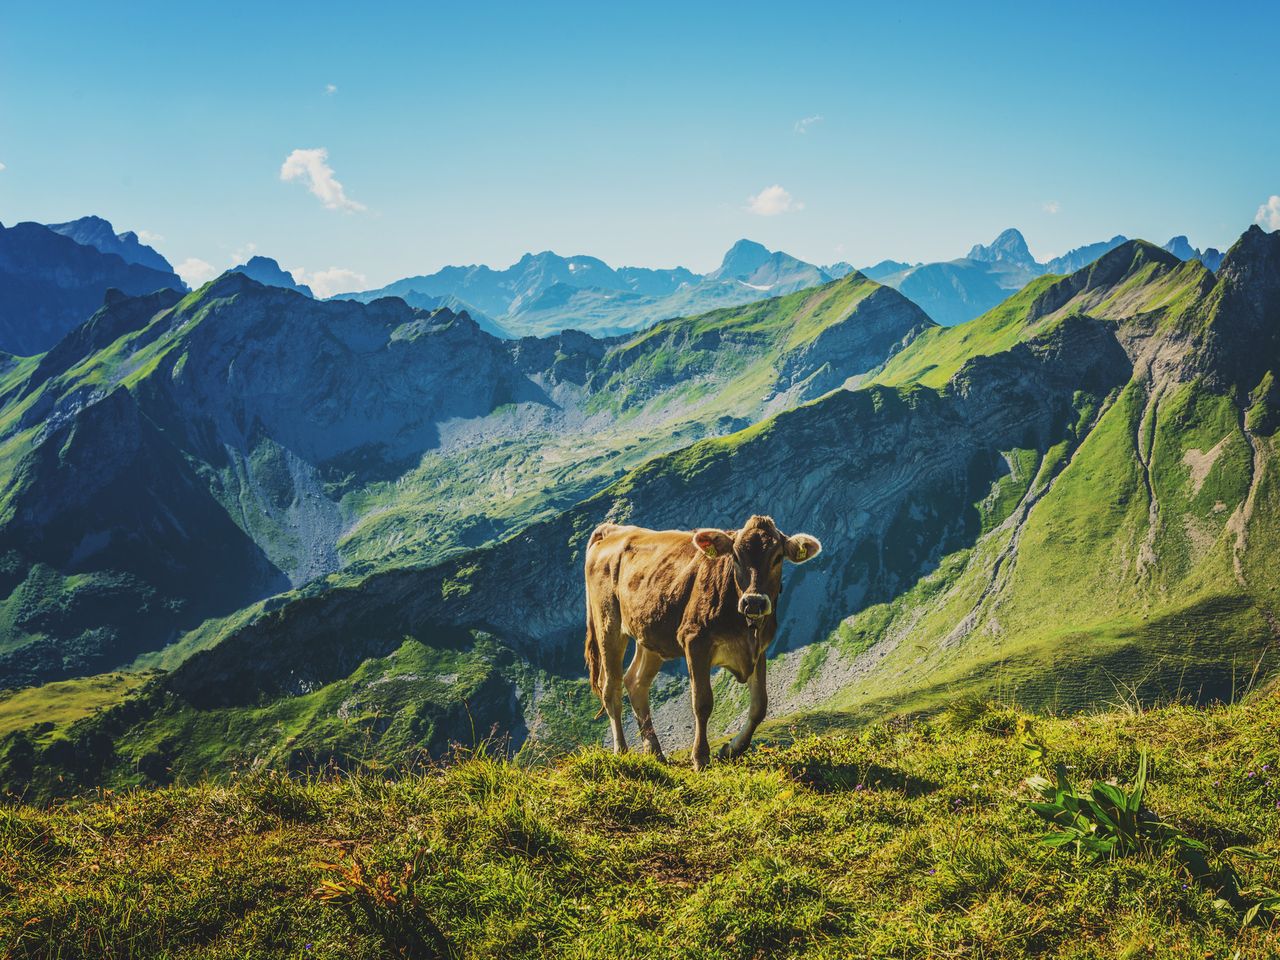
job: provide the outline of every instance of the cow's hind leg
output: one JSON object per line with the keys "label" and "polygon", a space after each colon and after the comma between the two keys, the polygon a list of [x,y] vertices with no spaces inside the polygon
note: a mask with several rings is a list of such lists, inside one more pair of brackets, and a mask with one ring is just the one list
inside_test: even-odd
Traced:
{"label": "cow's hind leg", "polygon": [[624,677],[624,681],[641,736],[644,740],[648,750],[660,760],[665,760],[662,748],[653,726],[650,705],[649,695],[651,683],[661,667],[662,659],[658,654],[648,651],[637,642],[633,659]]}
{"label": "cow's hind leg", "polygon": [[614,753],[626,752],[627,747],[622,724],[622,696],[623,662],[628,641],[621,631],[620,617],[615,605],[613,609],[597,610],[593,612],[596,618],[594,626],[600,647],[601,661],[601,683],[600,690],[603,707],[609,718],[612,733]]}

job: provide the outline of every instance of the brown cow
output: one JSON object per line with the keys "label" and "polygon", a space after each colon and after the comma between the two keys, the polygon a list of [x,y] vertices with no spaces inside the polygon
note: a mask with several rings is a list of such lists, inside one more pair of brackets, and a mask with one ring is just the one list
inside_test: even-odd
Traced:
{"label": "brown cow", "polygon": [[[650,684],[664,661],[685,657],[691,681],[695,731],[692,755],[694,769],[700,770],[710,761],[706,727],[712,710],[711,667],[727,668],[739,682],[750,684],[751,704],[746,725],[720,753],[729,758],[744,752],[766,711],[765,656],[777,628],[776,605],[781,588],[783,558],[798,563],[814,558],[822,549],[818,539],[805,534],[785,536],[768,516],[752,516],[738,532],[707,528],[690,531],[657,531],[605,523],[596,528],[589,539],[585,564],[587,612],[585,655],[593,689],[600,697],[611,724],[615,752],[626,751],[621,716],[621,686],[625,682],[639,729],[650,751],[661,758],[663,752],[653,727],[649,702]],[[621,667],[630,636],[636,641],[635,653],[625,676]]]}

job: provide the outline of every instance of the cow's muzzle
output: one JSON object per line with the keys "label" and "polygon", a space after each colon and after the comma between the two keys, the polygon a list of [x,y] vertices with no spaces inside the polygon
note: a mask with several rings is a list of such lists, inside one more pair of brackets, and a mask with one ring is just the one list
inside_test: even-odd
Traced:
{"label": "cow's muzzle", "polygon": [[755,593],[747,593],[740,598],[739,607],[739,612],[749,619],[754,620],[768,616],[772,611],[772,602],[767,595]]}

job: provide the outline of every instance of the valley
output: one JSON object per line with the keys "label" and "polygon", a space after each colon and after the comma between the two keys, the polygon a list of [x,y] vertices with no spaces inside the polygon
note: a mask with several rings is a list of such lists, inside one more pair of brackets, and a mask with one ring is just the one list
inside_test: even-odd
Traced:
{"label": "valley", "polygon": [[[936,709],[958,694],[1008,697],[1038,709],[1077,710],[1120,696],[1229,700],[1273,675],[1275,583],[1265,561],[1274,535],[1274,392],[1280,255],[1275,237],[1252,229],[1228,253],[1217,273],[1141,241],[1127,241],[1067,277],[1046,275],[977,320],[944,329],[898,293],[855,272],[808,291],[658,324],[634,336],[498,340],[447,307],[425,312],[394,300],[322,303],[230,273],[192,294],[108,303],[80,335],[38,363],[15,366],[5,395],[8,460],[39,486],[10,486],[6,533],[19,547],[11,611],[41,583],[61,583],[62,608],[13,621],[5,662],[12,682],[39,682],[130,666],[166,671],[41,743],[14,729],[0,757],[8,781],[51,793],[95,783],[146,782],[261,763],[301,770],[366,757],[431,755],[478,728],[551,752],[599,737],[581,670],[581,550],[584,536],[602,519],[678,529],[770,512],[783,530],[819,531],[825,556],[789,574],[770,671],[772,728],[847,726],[887,713]],[[214,596],[112,553],[112,528],[153,530],[146,552],[182,569],[239,570]],[[104,466],[93,437],[102,429],[124,456],[88,500],[30,499],[55,488],[60,470]],[[675,668],[654,685],[658,735],[680,746],[690,725],[684,682]],[[201,496],[163,505],[167,524],[141,519],[120,487],[174,490],[177,478]],[[54,547],[55,520],[42,520],[39,553],[21,523],[34,507],[74,528],[91,509],[103,534]],[[716,684],[715,731],[732,730],[745,708],[745,691],[724,674]],[[249,557],[184,553],[182,532],[229,519],[235,534],[201,534]],[[38,409],[64,433],[23,428]],[[56,466],[41,466],[50,443],[62,450]],[[74,633],[91,616],[99,633]]]}

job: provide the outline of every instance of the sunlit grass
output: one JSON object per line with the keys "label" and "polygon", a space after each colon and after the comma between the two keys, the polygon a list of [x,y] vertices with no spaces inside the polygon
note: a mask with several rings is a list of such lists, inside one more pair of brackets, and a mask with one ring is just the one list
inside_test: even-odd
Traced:
{"label": "sunlit grass", "polygon": [[636,754],[615,757],[593,748],[568,755],[552,766],[526,766],[474,750],[415,775],[361,774],[304,778],[256,774],[179,788],[109,793],[50,808],[0,807],[0,950],[13,957],[384,957],[389,956],[578,957],[1272,957],[1280,950],[1280,929],[1266,910],[1245,927],[1243,912],[1189,877],[1180,860],[1155,850],[1092,863],[1040,843],[1046,825],[1028,807],[1026,779],[1062,762],[1076,783],[1131,779],[1142,751],[1151,757],[1145,803],[1164,821],[1216,852],[1242,845],[1263,858],[1239,862],[1243,890],[1280,885],[1280,778],[1276,777],[1280,700],[1275,693],[1245,705],[1207,709],[1184,707],[1063,719],[1030,716],[1010,707],[965,702],[932,722],[877,724],[854,736],[804,737],[789,745],[757,748],[736,764],[717,764],[701,775]]}

